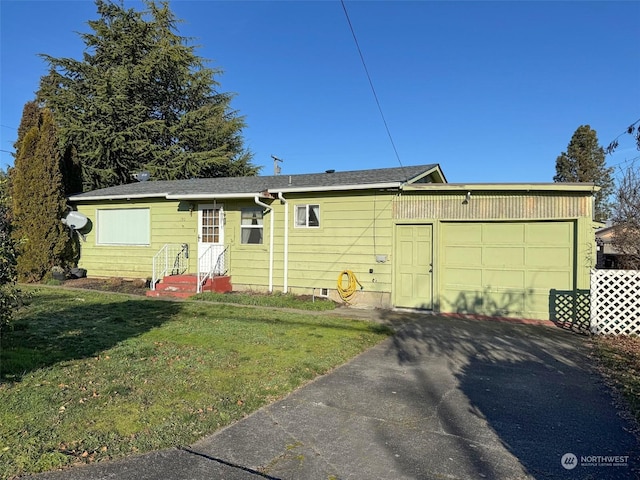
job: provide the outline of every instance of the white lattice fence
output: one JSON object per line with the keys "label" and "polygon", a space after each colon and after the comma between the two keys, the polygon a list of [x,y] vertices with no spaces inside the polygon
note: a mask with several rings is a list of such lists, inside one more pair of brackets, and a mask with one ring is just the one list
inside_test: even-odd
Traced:
{"label": "white lattice fence", "polygon": [[621,335],[640,334],[640,271],[624,270],[591,270],[591,301],[590,318],[591,332],[597,334],[608,334]]}

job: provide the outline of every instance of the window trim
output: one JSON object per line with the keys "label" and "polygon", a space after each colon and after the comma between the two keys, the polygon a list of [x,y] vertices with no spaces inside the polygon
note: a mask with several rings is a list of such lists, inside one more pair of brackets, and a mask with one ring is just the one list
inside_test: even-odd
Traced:
{"label": "window trim", "polygon": [[[240,209],[240,245],[264,245],[264,212],[261,208],[257,207],[246,207]],[[258,225],[243,225],[243,212],[260,212],[259,220],[262,222]],[[261,242],[257,243],[251,243],[243,241],[243,235],[244,231],[250,231],[253,230],[260,230],[262,234],[261,235]]]}
{"label": "window trim", "polygon": [[[151,213],[149,207],[127,207],[123,208],[96,208],[96,234],[95,241],[97,246],[118,247],[149,247],[151,244]],[[108,241],[104,241],[103,237],[105,218],[101,219],[101,215],[108,212],[109,215],[114,215],[114,212],[131,212],[133,211],[146,212],[146,232],[144,232],[144,238],[140,241],[133,242],[129,241],[118,242]],[[115,232],[120,233],[125,231],[132,232],[129,230],[120,228]],[[135,219],[138,225],[141,219]],[[109,227],[108,221],[114,220],[109,218],[106,225]]]}
{"label": "window trim", "polygon": [[[294,228],[309,228],[313,229],[320,228],[321,223],[320,220],[320,204],[299,204],[294,206]],[[316,214],[318,225],[309,225],[310,215],[309,216],[310,207],[317,207],[317,214]],[[305,224],[298,224],[298,212],[300,208],[305,208]]]}

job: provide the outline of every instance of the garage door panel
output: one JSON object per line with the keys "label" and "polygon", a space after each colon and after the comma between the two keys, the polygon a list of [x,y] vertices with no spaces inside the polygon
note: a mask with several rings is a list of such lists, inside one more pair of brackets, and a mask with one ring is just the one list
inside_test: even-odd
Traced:
{"label": "garage door panel", "polygon": [[515,267],[522,267],[525,263],[525,249],[522,247],[496,247],[488,246],[482,249],[482,265],[488,267],[504,266]]}
{"label": "garage door panel", "polygon": [[516,241],[522,243],[525,238],[525,226],[522,224],[500,223],[494,224],[483,224],[483,229],[482,242],[488,244],[511,244]]}
{"label": "garage door panel", "polygon": [[515,289],[521,292],[525,287],[525,275],[524,271],[497,270],[485,269],[482,273],[482,286],[489,290],[493,289],[497,291],[508,289]]}
{"label": "garage door panel", "polygon": [[469,246],[456,245],[454,246],[449,246],[444,249],[445,262],[449,265],[470,266],[482,266],[482,248],[479,246],[475,247]]}
{"label": "garage door panel", "polygon": [[443,239],[446,245],[451,243],[472,245],[480,243],[482,240],[482,224],[461,224],[450,224],[447,229],[443,233]]}
{"label": "garage door panel", "polygon": [[536,244],[545,245],[565,245],[572,240],[573,232],[573,224],[569,222],[543,222],[539,223],[531,223],[527,224],[525,242],[530,245]]}
{"label": "garage door panel", "polygon": [[554,268],[555,267],[571,267],[572,261],[571,248],[564,246],[562,247],[531,247],[527,249],[527,265],[533,268],[548,267]]}
{"label": "garage door panel", "polygon": [[456,268],[448,268],[442,273],[443,281],[445,287],[453,288],[464,285],[466,287],[476,289],[482,285],[482,269]]}
{"label": "garage door panel", "polygon": [[[551,290],[571,290],[575,283],[574,273],[575,251],[574,239],[575,231],[574,222],[539,221],[535,222],[479,222],[468,225],[461,222],[441,223],[443,257],[439,263],[441,284],[439,299],[442,311],[451,311],[492,315],[504,315],[548,319],[550,315],[550,305],[549,301]],[[478,240],[477,233],[479,226],[482,230],[482,237]]]}
{"label": "garage door panel", "polygon": [[572,273],[565,271],[546,271],[542,272],[528,271],[526,274],[526,284],[529,288],[540,289],[545,289],[547,294],[551,288],[559,290],[568,290],[572,288]]}

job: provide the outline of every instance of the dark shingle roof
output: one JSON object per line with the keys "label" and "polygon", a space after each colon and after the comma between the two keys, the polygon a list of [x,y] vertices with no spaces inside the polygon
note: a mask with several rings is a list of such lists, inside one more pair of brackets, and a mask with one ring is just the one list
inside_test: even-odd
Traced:
{"label": "dark shingle roof", "polygon": [[365,188],[369,185],[397,184],[397,186],[436,168],[437,164],[391,168],[308,174],[269,176],[210,178],[164,181],[153,181],[139,182],[96,190],[71,196],[70,200],[76,201],[85,200],[95,200],[109,198],[125,198],[164,197],[175,198],[202,195],[243,195],[250,196],[267,191],[275,192],[299,189],[318,190],[344,189],[350,187],[357,189]]}

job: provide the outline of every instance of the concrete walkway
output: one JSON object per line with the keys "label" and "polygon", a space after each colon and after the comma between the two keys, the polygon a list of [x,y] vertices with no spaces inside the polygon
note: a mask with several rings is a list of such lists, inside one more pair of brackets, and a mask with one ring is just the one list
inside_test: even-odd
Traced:
{"label": "concrete walkway", "polygon": [[171,449],[122,460],[34,476],[39,480],[130,479],[319,479],[627,479],[638,478],[640,466],[640,444],[631,432],[634,425],[617,414],[612,395],[591,367],[584,337],[546,326],[457,319],[397,312],[358,312],[398,327],[398,334],[280,401],[188,447]]}

